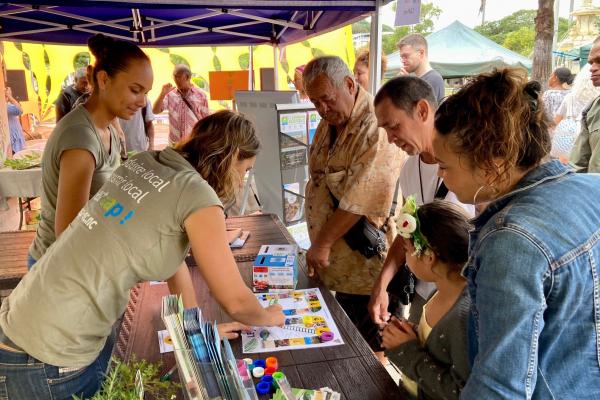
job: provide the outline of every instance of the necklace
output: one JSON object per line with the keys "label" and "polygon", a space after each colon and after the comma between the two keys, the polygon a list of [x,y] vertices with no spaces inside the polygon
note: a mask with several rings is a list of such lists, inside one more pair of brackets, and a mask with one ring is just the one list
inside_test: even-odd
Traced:
{"label": "necklace", "polygon": [[[418,158],[418,169],[419,177],[420,191],[422,204],[426,203],[424,196],[424,192],[422,179],[421,166],[421,156],[419,153]],[[436,194],[440,183],[440,178],[438,175],[437,179],[435,189],[436,187]],[[434,197],[435,199],[435,195],[434,193]]]}

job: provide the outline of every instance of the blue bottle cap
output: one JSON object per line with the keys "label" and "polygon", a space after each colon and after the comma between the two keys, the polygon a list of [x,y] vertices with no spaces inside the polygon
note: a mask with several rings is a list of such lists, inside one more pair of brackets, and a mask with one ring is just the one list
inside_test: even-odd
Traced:
{"label": "blue bottle cap", "polygon": [[265,360],[261,359],[258,359],[253,362],[254,367],[260,367],[265,368],[266,366]]}
{"label": "blue bottle cap", "polygon": [[265,395],[270,393],[271,385],[269,383],[261,381],[256,386],[256,390],[259,395]]}

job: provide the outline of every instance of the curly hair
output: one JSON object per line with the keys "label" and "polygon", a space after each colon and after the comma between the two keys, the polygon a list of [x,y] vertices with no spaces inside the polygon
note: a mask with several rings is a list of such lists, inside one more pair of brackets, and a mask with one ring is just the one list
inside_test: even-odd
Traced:
{"label": "curly hair", "polygon": [[234,202],[237,189],[242,178],[233,167],[236,154],[238,160],[244,160],[256,156],[260,149],[260,143],[256,135],[255,128],[251,121],[241,114],[227,110],[221,110],[202,119],[195,125],[188,140],[177,145],[175,149],[189,162],[193,165],[200,174],[211,186],[226,206]]}
{"label": "curly hair", "polygon": [[[438,108],[435,118],[435,128],[441,136],[449,136],[454,152],[465,155],[472,165],[488,171],[495,171],[498,181],[505,180],[511,169],[515,167],[525,170],[538,165],[549,153],[551,146],[549,131],[550,121],[545,113],[540,93],[541,85],[535,81],[527,82],[526,78],[520,70],[513,68],[507,68],[476,76],[457,93],[447,98]],[[499,159],[504,160],[499,164],[495,161]]]}
{"label": "curly hair", "polygon": [[[358,50],[356,55],[355,64],[362,64],[368,68],[369,66],[369,59],[370,51],[368,47],[366,47]],[[381,55],[381,75],[383,76],[387,70],[387,57],[383,52]]]}

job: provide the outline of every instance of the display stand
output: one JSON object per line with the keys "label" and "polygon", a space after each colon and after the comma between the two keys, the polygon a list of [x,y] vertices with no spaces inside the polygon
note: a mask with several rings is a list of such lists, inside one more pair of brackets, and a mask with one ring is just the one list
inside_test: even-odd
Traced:
{"label": "display stand", "polygon": [[282,191],[279,142],[277,104],[286,104],[299,102],[298,93],[294,91],[237,91],[235,95],[237,110],[246,115],[255,125],[257,134],[261,143],[261,149],[254,166],[254,178],[263,212],[276,214],[283,220]]}
{"label": "display stand", "polygon": [[301,103],[297,104],[277,104],[277,114],[281,183],[282,221],[287,226],[305,221],[304,205],[305,201],[305,188],[309,177],[308,166],[308,150],[313,138],[320,119],[312,103]]}

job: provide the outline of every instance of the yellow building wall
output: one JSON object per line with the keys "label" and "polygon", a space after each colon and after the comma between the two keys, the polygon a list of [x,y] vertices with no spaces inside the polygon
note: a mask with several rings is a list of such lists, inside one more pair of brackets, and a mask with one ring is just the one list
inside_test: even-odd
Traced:
{"label": "yellow building wall", "polygon": [[[88,52],[87,46],[48,45],[28,43],[16,44],[12,42],[4,42],[4,55],[7,69],[23,69],[26,73],[29,101],[21,103],[25,113],[32,113],[41,121],[53,121],[55,117],[53,104],[61,90],[61,86],[70,73],[74,71],[74,60],[77,53]],[[149,96],[152,101],[157,97],[163,85],[172,82],[172,72],[174,64],[182,57],[189,63],[195,81],[208,81],[208,71],[223,70],[236,70],[247,69],[249,46],[224,46],[222,47],[195,47],[149,48],[143,49],[151,59],[154,72],[154,84]],[[278,90],[289,90],[288,82],[292,80],[295,67],[306,63],[316,55],[338,55],[352,67],[354,60],[351,25],[342,28],[306,41],[280,49]],[[260,68],[272,68],[274,59],[272,45],[254,46],[253,62],[255,89],[260,87]],[[229,102],[209,101],[209,107],[214,110],[230,106]],[[28,55],[30,62],[29,68],[24,62],[24,52]],[[33,83],[33,74],[37,81],[37,89]]]}

